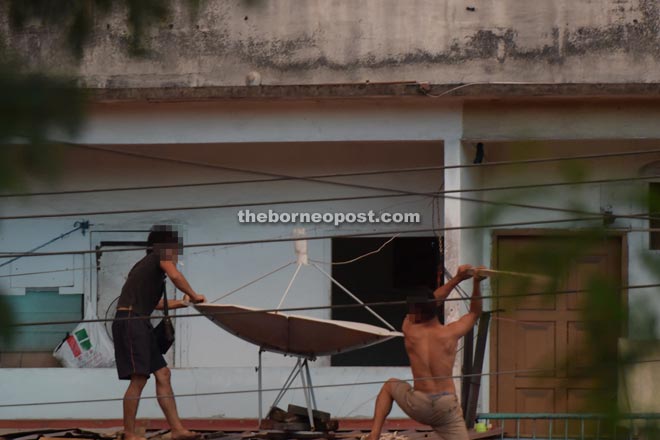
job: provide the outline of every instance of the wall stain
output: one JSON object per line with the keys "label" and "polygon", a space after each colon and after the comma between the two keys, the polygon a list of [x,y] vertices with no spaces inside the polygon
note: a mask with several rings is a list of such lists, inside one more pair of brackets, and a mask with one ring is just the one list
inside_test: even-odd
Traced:
{"label": "wall stain", "polygon": [[[146,44],[154,52],[147,59],[163,66],[196,65],[201,58],[239,60],[254,68],[297,73],[322,69],[350,73],[360,69],[382,70],[393,67],[421,65],[458,65],[471,61],[493,61],[483,67],[489,69],[511,61],[523,61],[553,65],[561,65],[571,58],[589,55],[609,55],[615,52],[623,52],[634,57],[651,57],[660,62],[660,7],[657,0],[638,0],[640,17],[625,23],[620,20],[606,26],[582,27],[569,31],[555,27],[551,31],[551,43],[531,48],[519,46],[516,28],[479,29],[464,40],[452,40],[447,50],[433,51],[418,49],[386,55],[367,53],[355,56],[346,61],[338,61],[323,50],[327,44],[322,29],[293,38],[260,39],[249,37],[237,40],[228,29],[202,29],[193,25],[184,30],[163,28],[148,34]],[[125,31],[104,28],[96,32],[86,54],[87,63],[93,64],[91,57],[98,48],[110,53],[112,63],[120,62],[129,66],[134,62],[122,55],[128,44]],[[50,34],[44,29],[34,32],[27,31],[13,37],[12,44],[28,49],[34,65],[59,61],[59,56],[46,36]],[[247,7],[261,9],[266,4],[261,0],[252,0]],[[198,73],[193,69],[186,73]]]}
{"label": "wall stain", "polygon": [[347,70],[364,68],[379,69],[404,65],[431,65],[436,64],[457,65],[468,61],[483,60],[495,60],[502,64],[506,60],[514,60],[563,64],[567,58],[592,54],[607,53],[618,50],[638,56],[650,56],[660,61],[660,8],[655,0],[640,0],[641,19],[623,24],[616,24],[600,27],[581,27],[574,31],[565,33],[560,41],[560,30],[556,27],[552,29],[552,43],[536,48],[520,48],[516,41],[516,30],[511,28],[500,30],[479,30],[470,36],[464,45],[454,40],[447,51],[433,52],[419,49],[409,52],[382,57],[371,54],[364,55],[360,58],[344,63],[336,62],[323,55],[317,57],[294,61],[281,58],[295,55],[296,51],[314,45],[314,40],[311,36],[289,41],[277,41],[248,46],[249,51],[243,45],[234,45],[237,54],[246,61],[265,67],[281,71],[295,71],[315,69]]}

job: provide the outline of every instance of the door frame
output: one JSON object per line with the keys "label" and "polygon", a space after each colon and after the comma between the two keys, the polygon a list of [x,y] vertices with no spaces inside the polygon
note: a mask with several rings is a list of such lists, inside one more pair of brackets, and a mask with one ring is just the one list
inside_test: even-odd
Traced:
{"label": "door frame", "polygon": [[[491,267],[496,268],[498,263],[497,258],[497,253],[500,238],[514,236],[521,237],[572,236],[584,231],[580,229],[572,229],[526,228],[524,229],[494,229],[491,233]],[[621,277],[622,285],[628,285],[629,280],[628,265],[628,233],[625,231],[607,231],[608,238],[619,238],[621,246]],[[489,366],[490,372],[494,372],[499,371],[497,362],[498,344],[498,328],[499,324],[496,319],[492,324],[490,331],[489,356]],[[492,377],[489,384],[489,412],[498,412],[497,404],[498,390],[498,382],[497,377]],[[622,289],[621,294],[621,305],[627,312],[628,308],[628,289]],[[626,312],[623,320],[621,332],[621,337],[627,336],[628,332],[628,316]],[[497,293],[491,287],[491,294]]]}

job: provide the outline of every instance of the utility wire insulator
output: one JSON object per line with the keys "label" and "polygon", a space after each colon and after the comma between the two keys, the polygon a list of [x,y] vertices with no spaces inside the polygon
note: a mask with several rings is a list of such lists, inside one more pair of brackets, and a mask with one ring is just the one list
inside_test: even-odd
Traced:
{"label": "utility wire insulator", "polygon": [[[294,243],[294,247],[296,255],[298,265],[308,265],[307,240],[296,240]],[[293,231],[293,237],[305,237],[305,228],[295,228]]]}

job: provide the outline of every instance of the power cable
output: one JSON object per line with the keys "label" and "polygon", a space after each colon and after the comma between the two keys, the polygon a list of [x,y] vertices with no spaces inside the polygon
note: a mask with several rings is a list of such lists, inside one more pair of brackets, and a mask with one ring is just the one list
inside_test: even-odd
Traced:
{"label": "power cable", "polygon": [[[398,300],[400,301],[389,301],[371,302],[360,304],[341,304],[325,306],[316,306],[294,307],[278,309],[266,309],[235,311],[225,311],[209,312],[206,314],[190,314],[172,315],[171,318],[187,318],[207,316],[207,314],[212,316],[231,315],[260,314],[275,312],[290,312],[337,309],[371,307],[397,306],[406,305],[407,301]],[[88,323],[112,321],[123,321],[152,319],[152,316],[132,316],[130,317],[114,318],[109,320],[103,319],[82,320],[51,321],[20,323],[13,324],[12,327],[42,326],[51,325]],[[496,299],[519,298],[538,296],[560,295],[578,293],[589,292],[589,289],[572,289],[549,292],[532,292],[516,294],[511,294],[491,295],[481,296],[481,300],[488,299]],[[653,284],[631,285],[625,285],[617,287],[618,290],[633,290],[660,287],[660,283]],[[443,300],[429,300],[429,302],[443,302],[464,301],[468,299],[464,298],[447,298]]]}
{"label": "power cable", "polygon": [[[78,222],[74,223],[74,228],[44,243],[33,248],[26,252],[30,253],[36,251],[45,247],[57,241],[66,237],[79,230],[83,230],[83,232],[88,229],[90,225],[88,221]],[[0,268],[8,265],[24,257],[19,255],[11,259],[0,264]]]}
{"label": "power cable", "polygon": [[[267,177],[282,178],[346,187],[388,192],[391,193],[422,196],[433,196],[433,193],[417,192],[376,186],[334,181],[330,181],[302,176],[293,176],[264,171],[253,170],[231,167],[203,162],[185,160],[181,159],[174,159],[134,152],[124,151],[101,147],[97,147],[78,145],[72,145],[72,146],[89,150],[99,151],[133,157],[145,159],[179,163],[229,171],[261,175]],[[546,209],[560,212],[585,213],[582,211],[557,208],[542,207],[534,205],[522,204],[510,204],[506,202],[498,202],[452,196],[447,196],[445,193],[444,198],[482,203],[533,209]],[[0,217],[0,220],[10,220],[28,218],[44,218],[52,216],[66,216],[63,214],[54,214],[50,215],[38,215],[38,217],[22,216]],[[103,211],[99,213],[88,213],[84,215],[104,215],[111,214],[112,212]],[[634,152],[622,152],[620,153],[609,153],[612,155],[627,155]],[[146,211],[130,210],[130,213]],[[474,166],[483,166],[483,164],[471,164]],[[159,210],[168,210],[163,208],[156,208]],[[203,207],[199,209],[210,209],[207,207]],[[292,203],[282,201],[279,203]],[[264,204],[270,204],[267,202],[260,202]],[[125,213],[115,211],[114,213]],[[257,206],[253,204],[250,206]]]}
{"label": "power cable", "polygon": [[401,234],[396,234],[386,241],[379,247],[376,249],[349,260],[336,262],[329,262],[318,260],[310,259],[312,262],[321,264],[332,265],[341,265],[350,264],[358,261],[369,256],[376,254],[383,250],[387,245]]}
{"label": "power cable", "polygon": [[[476,377],[509,375],[535,373],[553,373],[560,370],[560,368],[552,369],[526,369],[495,371],[486,373],[476,373],[461,375],[451,375],[401,379],[404,381],[420,381],[437,380],[458,379],[468,377]],[[144,396],[127,400],[150,400],[164,397],[169,398],[182,398],[226,395],[247,394],[262,392],[280,392],[281,388],[269,388],[260,390],[256,389],[234,390],[226,391],[178,394],[166,395]],[[119,397],[117,398],[91,399],[62,401],[40,402],[5,404],[0,404],[0,408],[10,408],[40,406],[71,404],[94,403],[124,401],[124,398]],[[376,381],[370,381],[315,385],[309,386],[289,387],[288,390],[322,389],[355,386],[379,385],[388,381],[386,380],[378,380]],[[660,359],[642,360],[639,363],[660,362]],[[628,364],[636,364],[634,360]]]}
{"label": "power cable", "polygon": [[[261,239],[237,241],[199,243],[183,245],[182,248],[216,247],[221,246],[233,246],[253,244],[276,243],[298,241],[302,239],[307,240],[319,240],[323,239],[380,236],[386,234],[415,234],[422,233],[437,232],[439,228],[418,228],[418,229],[366,232],[347,234],[336,234],[300,237],[292,237]],[[595,216],[564,219],[548,220],[543,220],[480,225],[456,226],[442,227],[441,231],[466,230],[482,229],[549,224],[567,223],[598,220],[602,220],[602,215]],[[0,258],[12,258],[18,256],[32,257],[62,255],[76,255],[95,254],[97,250],[77,250],[75,251],[41,252],[35,253],[7,252],[0,253]],[[146,250],[148,247],[131,247],[129,248],[117,248],[104,250],[104,253],[113,252],[124,252],[142,250]],[[614,227],[607,230],[617,230]]]}
{"label": "power cable", "polygon": [[234,289],[214,300],[209,303],[214,303],[221,300],[226,298],[242,289],[247,287],[275,273],[280,271],[295,263],[293,261],[285,264],[257,278]]}
{"label": "power cable", "polygon": [[[90,270],[90,267],[76,267],[70,268],[49,270],[28,272],[15,273],[0,275],[0,279],[5,278],[9,278],[34,275],[47,274],[66,272],[84,270]],[[209,252],[213,250],[207,250],[203,251],[192,252],[186,255],[188,256],[197,255]],[[103,269],[111,267],[123,266],[126,264],[120,263],[114,263],[116,264],[103,265]],[[234,246],[224,246],[219,249],[224,249],[234,247]],[[102,251],[107,253],[107,250]]]}
{"label": "power cable", "polygon": [[[279,178],[277,179],[253,179],[209,182],[156,185],[100,188],[83,190],[71,190],[44,192],[0,194],[0,198],[8,198],[86,194],[92,194],[106,192],[139,191],[159,189],[193,188],[224,185],[258,183],[292,180],[295,178]],[[632,182],[659,179],[660,175],[641,176],[588,180],[517,185],[498,186],[477,188],[469,188],[440,191],[436,194],[462,193],[528,189],[563,186]],[[324,178],[400,173],[422,172],[441,170],[446,167],[426,167],[417,168],[381,171],[315,175],[303,176],[307,178],[319,179]],[[386,196],[369,196],[371,197],[384,197]]]}
{"label": "power cable", "polygon": [[[567,156],[561,156],[545,158],[527,159],[504,161],[449,165],[402,169],[406,172],[419,171],[435,171],[453,169],[499,166],[524,165],[543,163],[595,159],[604,159],[618,157],[624,157],[644,155],[659,154],[660,149],[654,149],[652,150],[643,150],[623,151],[607,153],[597,153],[581,155]],[[69,147],[84,149],[92,151],[97,151],[171,163],[208,168],[219,169],[224,169],[230,171],[266,175],[259,171],[247,170],[202,162],[139,153],[132,151],[125,151],[102,147],[77,144],[68,144]],[[290,180],[338,177],[345,177],[340,173],[316,176],[304,176],[300,177],[277,175],[268,177],[278,180]],[[375,171],[374,174],[383,174],[383,171]]]}
{"label": "power cable", "polygon": [[[419,378],[411,378],[405,379],[410,381],[415,380],[419,381],[432,380],[443,380],[474,376],[495,376],[509,374],[553,372],[557,369],[526,369],[524,370],[515,370],[466,375],[444,376],[439,376]],[[23,407],[51,405],[93,403],[121,401],[125,398],[107,398],[103,399],[72,400],[66,401],[37,402],[9,404],[0,404],[0,408]],[[224,395],[246,394],[260,392],[256,389],[194,393],[182,394],[147,396],[136,398],[133,400],[150,399],[156,399],[162,397],[179,398]],[[288,390],[320,389],[327,388],[373,385],[380,385],[387,381],[380,380],[378,381],[371,381],[344,383],[294,387],[289,387]],[[261,392],[277,392],[282,391],[278,388],[272,388],[268,389],[262,389]]]}
{"label": "power cable", "polygon": [[[440,193],[414,192],[399,190],[389,190],[398,192],[397,194],[371,195],[324,198],[317,198],[290,200],[284,200],[249,202],[226,204],[168,207],[126,209],[121,210],[83,211],[78,212],[30,214],[5,216],[0,216],[0,221],[74,217],[88,217],[106,215],[136,214],[144,213],[201,210],[283,205],[294,204],[320,203],[334,201],[369,199],[413,196],[428,197],[439,197],[446,199],[477,203],[481,204],[547,211],[583,215],[598,215],[602,216],[605,214],[576,209],[553,207],[538,205],[489,200],[467,197],[451,196]],[[650,220],[656,220],[660,218],[652,217],[650,213],[641,214],[610,214],[615,218]],[[374,187],[370,188],[379,189]]]}

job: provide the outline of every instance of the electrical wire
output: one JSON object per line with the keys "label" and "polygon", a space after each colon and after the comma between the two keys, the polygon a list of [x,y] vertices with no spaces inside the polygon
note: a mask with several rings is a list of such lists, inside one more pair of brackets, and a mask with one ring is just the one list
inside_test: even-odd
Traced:
{"label": "electrical wire", "polygon": [[[133,209],[59,213],[0,216],[0,220],[17,220],[70,217],[85,217],[105,215],[131,214],[153,212],[164,212],[198,210],[245,207],[264,206],[303,203],[315,203],[329,201],[334,201],[338,198],[326,198],[324,199],[286,200],[274,201],[250,202],[230,204],[177,207],[145,208]],[[549,211],[569,214],[592,215],[604,216],[603,212],[593,212],[576,209],[552,207],[537,205],[480,199],[464,197],[441,195],[434,193],[425,193],[405,192],[404,196],[408,195],[412,196],[439,197],[446,199],[464,201],[490,205]],[[614,218],[648,220],[660,220],[658,217],[653,217],[649,212],[640,214],[608,214]],[[382,198],[383,196],[359,196],[359,198]],[[392,195],[383,195],[388,198]]]}
{"label": "electrical wire", "polygon": [[[233,205],[214,205],[190,207],[142,209],[138,210],[110,211],[102,211],[83,213],[70,213],[44,214],[21,216],[12,216],[0,217],[0,220],[11,220],[33,218],[48,218],[64,216],[93,215],[105,215],[119,213],[129,213],[163,211],[181,210],[198,209],[214,209],[220,207],[238,206],[238,203]],[[213,168],[228,169],[228,167],[204,163],[165,158],[137,153],[97,147],[81,146],[73,145],[77,147],[118,154],[158,160],[172,161],[173,160],[178,163],[193,164],[197,166],[205,166]],[[490,204],[512,206],[521,208],[538,209],[545,209],[558,212],[585,213],[585,211],[565,209],[523,204],[512,204],[505,202],[497,202],[478,199],[460,198],[454,197],[459,200]],[[392,191],[409,195],[414,195],[433,196],[433,193],[418,193],[392,189],[361,185],[357,185],[337,182],[318,181],[325,183],[379,190]],[[274,175],[280,178],[284,177],[294,179],[310,180],[316,181],[310,178],[276,175],[278,174],[250,170],[234,169],[232,167],[231,171],[250,172],[257,174],[264,174],[270,176]],[[644,216],[640,214],[638,215],[617,215],[617,217],[626,218],[641,218]],[[273,201],[269,202],[258,202],[271,205],[279,203],[292,203],[292,201]],[[639,153],[641,152],[623,152],[616,155]],[[446,195],[445,198],[454,198]],[[600,213],[591,215],[602,215]],[[256,206],[252,204],[249,206]]]}
{"label": "electrical wire", "polygon": [[295,263],[293,261],[285,264],[253,280],[234,289],[214,300],[209,303],[216,303],[216,302],[226,298],[235,293],[273,274]]}
{"label": "electrical wire", "polygon": [[[153,160],[158,160],[183,164],[191,164],[204,167],[229,171],[253,174],[277,178],[283,178],[330,185],[379,191],[391,193],[420,196],[434,196],[434,193],[418,192],[368,185],[334,181],[330,181],[302,176],[293,176],[270,172],[237,168],[203,162],[167,158],[165,157],[99,147],[71,145],[79,148]],[[292,201],[278,201],[276,202],[260,202],[249,204],[213,205],[194,207],[163,208],[123,210],[117,211],[96,211],[84,213],[70,213],[42,214],[0,217],[0,220],[13,220],[33,218],[52,218],[84,215],[85,216],[151,212],[174,210],[199,209],[216,209],[222,207],[257,206],[259,204],[283,204],[292,203]],[[535,209],[546,209],[563,212],[583,213],[583,211],[544,207],[524,204],[510,204],[506,202],[498,202],[444,195],[444,198],[490,204]],[[296,201],[299,203],[305,203],[318,202],[318,199]],[[472,164],[480,167],[484,164]]]}
{"label": "electrical wire", "polygon": [[[90,270],[90,267],[77,267],[73,268],[69,268],[49,270],[29,272],[14,273],[2,275],[0,275],[0,279],[4,278],[8,278],[26,276],[57,273],[74,271],[85,270]],[[208,253],[214,251],[214,249],[192,252],[186,255],[189,256],[198,255]],[[112,264],[104,265],[103,268],[115,267],[120,266],[125,266],[124,262]],[[223,246],[219,249],[226,249],[231,248],[237,245],[233,245],[231,246]],[[102,251],[106,253],[106,250]]]}
{"label": "electrical wire", "polygon": [[74,143],[73,147],[81,148],[89,150],[102,151],[109,153],[123,155],[121,156],[135,157],[144,159],[171,162],[227,171],[250,174],[279,179],[302,181],[313,183],[353,188],[375,190],[404,194],[408,194],[409,192],[402,190],[353,183],[323,180],[316,178],[301,176],[294,176],[266,171],[238,168],[205,162],[193,161],[181,159],[173,159],[165,157],[146,154],[130,151],[124,151],[108,148],[84,145],[75,145]]}
{"label": "electrical wire", "polygon": [[337,262],[328,262],[319,260],[309,259],[314,263],[334,265],[341,265],[350,264],[358,261],[369,256],[376,254],[383,250],[387,245],[401,234],[395,234],[378,248],[374,250],[349,260]]}
{"label": "electrical wire", "polygon": [[[490,162],[448,165],[429,167],[412,168],[404,169],[405,172],[420,171],[434,171],[454,169],[499,166],[524,165],[578,160],[605,159],[617,157],[623,157],[658,154],[660,153],[660,148],[651,150],[643,150],[623,151],[607,153],[598,153],[569,156],[558,156],[554,157]],[[69,147],[84,149],[91,151],[96,151],[170,163],[239,172],[268,176],[265,172],[228,167],[210,163],[145,154],[132,151],[125,151],[102,147],[78,144],[68,144]],[[299,177],[278,175],[270,177],[274,180],[290,180],[341,177],[348,176],[336,173],[317,176],[305,176]],[[374,174],[383,174],[383,171],[375,171]]]}
{"label": "electrical wire", "polygon": [[[533,205],[513,204],[505,203],[506,205],[526,208],[539,209],[545,209],[562,212],[581,213],[588,213],[584,211],[572,210],[567,210],[559,208],[543,207]],[[196,209],[207,209],[221,206],[219,205],[213,205],[211,206],[192,207],[170,208],[155,208],[159,210]],[[629,218],[643,218],[643,214],[637,214],[633,215],[617,215],[614,217]],[[476,199],[462,199],[468,201],[472,201],[482,203],[488,203],[501,204],[504,202],[495,202]],[[83,213],[86,214],[102,214],[117,213],[117,211],[104,211],[96,213]],[[275,201],[276,202],[261,202],[265,204],[290,203],[293,201],[283,201],[279,202]],[[76,213],[74,214],[52,214],[57,216],[78,215],[82,213]],[[138,211],[142,212],[145,210],[131,210],[126,212],[134,212]],[[544,222],[532,222],[532,224],[538,224]],[[499,187],[502,189],[512,187]],[[19,218],[26,218],[27,216],[22,216]],[[11,254],[14,255],[25,255],[23,254]],[[421,195],[424,193],[414,194],[417,195]],[[431,193],[427,193],[423,195],[433,194]],[[111,150],[112,152],[116,152],[116,150]],[[32,219],[34,216],[28,216]],[[6,218],[0,218],[1,219],[8,219]],[[365,196],[368,197],[373,197],[371,196]],[[15,219],[19,217],[14,217]],[[381,196],[373,196],[377,197]]]}
{"label": "electrical wire", "polygon": [[[397,194],[387,194],[318,198],[260,201],[225,204],[179,206],[109,210],[48,213],[0,216],[0,221],[35,219],[77,217],[86,217],[106,215],[116,215],[161,212],[168,212],[251,207],[317,203],[340,201],[373,199],[414,196],[427,197],[439,197],[446,199],[490,205],[549,211],[574,214],[595,215],[603,215],[598,213],[575,209],[528,204],[489,200],[469,197],[446,195],[452,192],[470,192],[462,190],[446,190],[438,192],[419,192],[370,186],[358,185],[365,189],[393,192]],[[648,212],[643,214],[613,214],[613,217],[633,219],[653,219]],[[527,186],[511,186],[486,188],[485,190],[507,190],[531,187]],[[472,191],[482,191],[477,188]],[[644,177],[648,179],[652,177]]]}
{"label": "electrical wire", "polygon": [[0,275],[0,278],[9,278],[34,275],[47,274],[75,271],[82,270],[86,270],[90,268],[78,267],[76,268],[69,268],[53,270],[38,271],[30,272],[14,273],[10,274]]}
{"label": "electrical wire", "polygon": [[[361,304],[342,304],[323,306],[292,307],[279,309],[264,309],[252,310],[208,312],[204,314],[190,314],[170,315],[172,319],[199,317],[210,315],[212,316],[229,315],[261,314],[275,312],[293,312],[317,310],[326,310],[351,308],[374,307],[397,306],[406,305],[408,301],[395,301],[366,302]],[[121,321],[153,319],[149,316],[132,316],[130,317],[114,318],[109,320],[103,319],[82,320],[51,321],[20,323],[11,324],[11,327],[18,327],[39,326],[69,324],[88,323],[112,321]],[[532,292],[513,294],[489,295],[481,296],[481,300],[488,299],[496,299],[519,298],[538,296],[547,296],[589,292],[589,289],[572,289],[549,292]],[[653,284],[631,285],[618,286],[617,290],[632,290],[653,288],[660,287],[660,283]],[[447,298],[443,300],[429,300],[429,302],[443,302],[466,301],[466,298]]]}
{"label": "electrical wire", "polygon": [[338,197],[285,200],[261,201],[224,204],[200,205],[142,208],[115,210],[81,211],[82,212],[28,214],[22,215],[4,216],[0,216],[0,221],[54,218],[79,217],[87,217],[105,215],[113,215],[134,214],[158,212],[169,212],[218,209],[239,208],[263,206],[271,206],[294,204],[298,204],[319,203],[341,201],[407,197],[414,196],[420,196],[425,194],[380,194],[378,195],[369,195]]}
{"label": "electrical wire", "polygon": [[[86,194],[92,194],[106,192],[137,191],[160,189],[191,188],[237,184],[243,184],[293,180],[288,178],[280,178],[276,179],[254,179],[192,183],[120,187],[99,188],[95,189],[24,193],[0,194],[0,198],[8,198]],[[440,191],[436,194],[441,194],[511,190],[594,184],[632,182],[659,179],[660,175],[642,176],[559,182],[529,184],[457,189]],[[303,176],[307,178],[312,178],[316,179],[323,178],[400,173],[425,172],[441,170],[447,167],[438,166],[436,167],[428,167],[377,171],[331,174]],[[355,197],[346,197],[338,200],[349,200]],[[383,196],[368,196],[373,198],[380,197],[385,197]]]}
{"label": "electrical wire", "polygon": [[[76,222],[73,229],[61,234],[58,236],[44,243],[33,248],[28,252],[33,252],[43,248],[57,241],[66,237],[79,230],[86,230],[89,226],[89,222]],[[2,263],[0,263],[0,268],[8,265],[23,257],[21,256],[16,256],[16,257]]]}
{"label": "electrical wire", "polygon": [[[548,369],[525,369],[494,371],[483,373],[473,373],[462,375],[451,375],[401,379],[404,381],[422,381],[437,380],[458,379],[468,377],[489,377],[494,376],[536,373],[553,373],[561,370],[560,368]],[[176,394],[166,395],[144,396],[133,398],[128,398],[128,400],[150,400],[164,397],[169,398],[180,398],[214,396],[245,394],[250,394],[260,392],[280,392],[281,388],[268,388],[266,389],[251,389],[210,392]],[[123,401],[126,398],[120,397],[115,398],[87,399],[61,401],[0,404],[0,408],[10,408],[40,406],[72,404],[94,403]],[[320,389],[358,386],[379,385],[384,384],[388,380],[377,380],[373,381],[352,382],[332,384],[326,384],[307,386],[289,387],[288,390]],[[628,362],[628,364],[660,362],[660,359],[648,359],[650,360],[632,361]]]}
{"label": "electrical wire", "polygon": [[[84,266],[77,268],[69,268],[53,270],[16,273],[0,275],[0,278],[7,278],[34,275],[56,273],[80,270],[88,270]],[[498,227],[532,225],[550,223],[561,223],[566,222],[591,220],[593,218],[580,218],[578,219],[555,220],[544,222],[538,222],[538,221],[499,225],[487,225],[482,227]],[[239,242],[231,245],[225,245],[212,243],[195,245],[197,247],[205,246],[214,247],[219,247],[222,249],[234,247],[246,244],[251,244],[254,242]],[[318,238],[340,238],[366,236],[381,235],[386,232],[380,233],[375,233],[353,234],[349,236],[345,235],[334,235]],[[102,252],[120,252],[129,251],[146,250],[146,247],[142,248],[107,249]],[[62,255],[92,253],[96,253],[96,251],[68,251],[55,253],[55,255]],[[434,232],[437,236],[438,229],[434,228],[430,230],[423,230],[403,231],[396,234],[397,236],[403,233],[428,232]],[[0,258],[9,258],[19,253],[7,253],[0,254]],[[211,250],[190,252],[188,255],[196,255],[210,252]],[[24,255],[27,256],[44,256],[41,254],[36,255]],[[184,249],[193,245],[183,245]],[[598,219],[601,217],[594,217],[593,220]],[[449,228],[442,228],[442,230],[449,230]],[[313,239],[313,237],[309,237],[305,239]],[[291,240],[300,240],[298,238]],[[315,260],[309,261],[321,262]],[[47,255],[54,255],[52,253]]]}
{"label": "electrical wire", "polygon": [[[486,373],[462,375],[424,377],[420,378],[407,378],[406,381],[418,381],[439,380],[454,379],[463,377],[482,376],[494,376],[512,374],[530,373],[553,372],[558,369],[525,369],[523,370],[517,370],[497,371]],[[247,389],[245,390],[239,390],[195,393],[166,395],[146,396],[136,398],[133,400],[150,399],[156,399],[162,397],[178,398],[243,394],[256,393],[261,390],[255,389]],[[0,408],[37,406],[69,404],[94,403],[121,401],[125,398],[107,398],[103,399],[95,399],[43,402],[39,402],[8,404],[0,404]],[[330,384],[315,385],[311,386],[289,387],[288,390],[318,389],[355,386],[378,385],[388,382],[386,380],[379,380],[375,381],[370,381]],[[262,389],[261,392],[280,392],[281,388],[271,388],[269,389]]]}
{"label": "electrical wire", "polygon": [[[598,220],[602,220],[602,215],[595,216],[550,220],[541,220],[521,222],[512,222],[496,224],[457,226],[442,227],[441,231],[467,230],[497,228],[549,224],[567,223]],[[334,234],[304,237],[305,240],[316,240],[338,238],[344,238],[378,236],[386,234],[416,234],[433,232],[437,232],[438,228],[420,228],[416,229],[387,231],[362,232],[347,234]],[[277,243],[284,242],[298,241],[302,239],[300,236],[292,237],[261,239],[237,241],[184,244],[181,248],[190,248],[247,245],[252,244]],[[0,253],[0,258],[11,258],[16,256],[37,257],[42,256],[95,254],[97,250],[78,250],[74,251],[41,252],[35,253],[7,252]],[[130,247],[128,248],[117,248],[104,250],[104,253],[113,252],[124,252],[142,250],[146,250],[148,247]],[[607,230],[618,230],[615,228],[610,228]]]}

